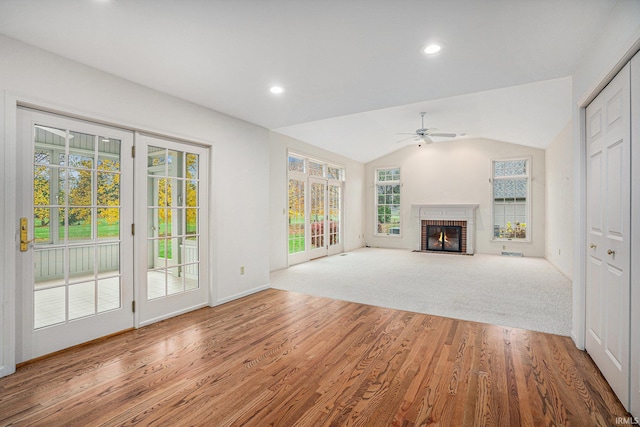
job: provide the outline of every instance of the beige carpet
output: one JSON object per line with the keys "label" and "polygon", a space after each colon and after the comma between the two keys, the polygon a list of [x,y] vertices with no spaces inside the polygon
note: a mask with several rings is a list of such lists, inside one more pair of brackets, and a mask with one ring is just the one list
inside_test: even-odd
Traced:
{"label": "beige carpet", "polygon": [[545,332],[567,336],[571,334],[572,283],[543,258],[513,257],[477,254],[473,256],[423,253],[396,249],[363,248],[339,255],[322,258],[271,273],[270,280],[274,288],[385,307]]}

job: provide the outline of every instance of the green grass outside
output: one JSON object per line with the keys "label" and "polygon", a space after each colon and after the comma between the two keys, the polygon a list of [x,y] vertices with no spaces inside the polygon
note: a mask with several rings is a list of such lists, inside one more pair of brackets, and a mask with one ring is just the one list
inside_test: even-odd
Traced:
{"label": "green grass outside", "polygon": [[[68,226],[69,240],[80,239],[88,239],[92,237],[92,225],[89,223],[82,223]],[[120,228],[119,223],[109,224],[104,222],[98,224],[98,237],[119,237]],[[50,239],[50,225],[38,226],[34,227],[34,233],[37,242],[48,242]],[[59,238],[60,240],[64,239],[65,226],[59,226]]]}
{"label": "green grass outside", "polygon": [[297,235],[290,235],[289,238],[289,254],[305,251],[305,241],[304,234],[299,234]]}

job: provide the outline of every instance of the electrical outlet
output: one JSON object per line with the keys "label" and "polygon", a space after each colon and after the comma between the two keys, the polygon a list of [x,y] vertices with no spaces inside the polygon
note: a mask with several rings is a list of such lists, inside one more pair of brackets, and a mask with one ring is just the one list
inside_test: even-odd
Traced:
{"label": "electrical outlet", "polygon": [[558,249],[558,255],[561,255],[561,249]]}
{"label": "electrical outlet", "polygon": [[242,266],[240,268],[240,275],[244,275],[245,273],[245,268],[246,267]]}
{"label": "electrical outlet", "polygon": [[503,250],[506,249],[506,245],[503,245],[502,248]]}

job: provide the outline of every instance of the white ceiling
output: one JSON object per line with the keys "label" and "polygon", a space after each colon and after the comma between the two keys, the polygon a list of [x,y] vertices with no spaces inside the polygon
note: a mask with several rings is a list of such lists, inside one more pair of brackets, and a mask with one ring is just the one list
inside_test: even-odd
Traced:
{"label": "white ceiling", "polygon": [[[420,127],[419,111],[427,111],[426,127],[544,148],[571,120],[571,76],[584,52],[588,49],[617,0],[185,0],[0,0],[0,33],[138,83],[291,136],[360,161],[368,161],[397,149],[398,132],[411,132]],[[430,41],[438,41],[444,49],[433,57],[426,57],[420,50]],[[275,83],[286,87],[286,93],[276,97],[267,90]]]}

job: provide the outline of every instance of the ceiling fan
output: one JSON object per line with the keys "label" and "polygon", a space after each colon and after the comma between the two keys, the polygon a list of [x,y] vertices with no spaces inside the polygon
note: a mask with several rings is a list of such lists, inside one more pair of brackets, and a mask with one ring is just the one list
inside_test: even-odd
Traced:
{"label": "ceiling fan", "polygon": [[411,137],[405,138],[397,142],[399,143],[405,141],[409,139],[413,139],[417,142],[419,147],[423,144],[430,144],[434,142],[430,137],[455,137],[459,135],[462,136],[465,134],[459,134],[448,132],[435,132],[438,130],[435,128],[424,128],[424,116],[426,115],[425,111],[420,113],[421,119],[421,128],[416,130],[414,133],[397,133],[400,135],[412,135]]}

